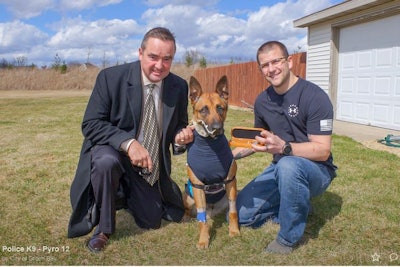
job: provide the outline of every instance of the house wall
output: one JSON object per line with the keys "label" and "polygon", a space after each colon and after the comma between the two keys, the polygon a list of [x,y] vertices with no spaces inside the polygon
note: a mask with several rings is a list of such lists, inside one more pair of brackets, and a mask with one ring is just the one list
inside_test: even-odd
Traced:
{"label": "house wall", "polygon": [[326,23],[326,24],[317,25],[310,28],[309,33],[309,44],[307,54],[306,79],[318,85],[329,94],[330,94],[331,55],[330,56],[331,48],[331,43],[332,33],[330,24]]}

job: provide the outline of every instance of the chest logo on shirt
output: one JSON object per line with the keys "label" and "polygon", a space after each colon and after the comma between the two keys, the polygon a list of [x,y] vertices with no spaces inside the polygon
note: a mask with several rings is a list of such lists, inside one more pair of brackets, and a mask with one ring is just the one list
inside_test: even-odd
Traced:
{"label": "chest logo on shirt", "polygon": [[291,117],[296,117],[298,114],[299,110],[297,105],[293,104],[291,104],[288,108],[288,115]]}

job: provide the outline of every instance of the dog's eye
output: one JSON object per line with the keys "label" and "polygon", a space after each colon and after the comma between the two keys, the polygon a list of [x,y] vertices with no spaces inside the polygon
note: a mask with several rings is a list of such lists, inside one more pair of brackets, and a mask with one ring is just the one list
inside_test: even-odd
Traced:
{"label": "dog's eye", "polygon": [[219,115],[220,113],[220,115],[224,113],[224,108],[221,106],[217,106],[217,111]]}
{"label": "dog's eye", "polygon": [[209,107],[205,106],[198,111],[203,115],[204,115],[208,113],[208,108]]}

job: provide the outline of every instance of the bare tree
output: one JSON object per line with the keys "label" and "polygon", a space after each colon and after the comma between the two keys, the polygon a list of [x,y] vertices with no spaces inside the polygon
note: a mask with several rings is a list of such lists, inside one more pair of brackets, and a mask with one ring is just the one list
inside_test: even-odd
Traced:
{"label": "bare tree", "polygon": [[107,67],[109,64],[109,62],[107,58],[106,57],[106,51],[104,51],[103,56],[102,63],[102,67],[103,69]]}
{"label": "bare tree", "polygon": [[88,47],[87,59],[86,63],[89,63],[89,61],[91,53],[91,46]]}
{"label": "bare tree", "polygon": [[15,64],[17,67],[21,67],[26,66],[27,62],[27,57],[23,56],[19,56],[15,58],[15,60],[16,64]]}

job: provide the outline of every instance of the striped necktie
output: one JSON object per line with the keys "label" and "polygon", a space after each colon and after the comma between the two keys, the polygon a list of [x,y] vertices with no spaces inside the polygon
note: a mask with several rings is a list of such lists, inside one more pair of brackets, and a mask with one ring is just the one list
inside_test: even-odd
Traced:
{"label": "striped necktie", "polygon": [[159,171],[160,167],[159,160],[160,140],[159,136],[159,131],[155,106],[155,103],[153,95],[153,91],[156,85],[152,84],[148,85],[149,91],[146,98],[144,108],[143,120],[143,124],[144,136],[143,145],[148,151],[150,155],[153,162],[153,171],[142,176],[150,185],[154,185],[154,184],[159,178]]}

